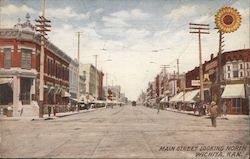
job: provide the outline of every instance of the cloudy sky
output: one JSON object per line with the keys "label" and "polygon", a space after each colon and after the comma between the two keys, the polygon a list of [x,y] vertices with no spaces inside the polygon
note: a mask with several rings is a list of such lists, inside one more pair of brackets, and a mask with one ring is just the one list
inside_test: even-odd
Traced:
{"label": "cloudy sky", "polygon": [[[80,61],[83,63],[96,63],[93,55],[98,54],[98,68],[108,73],[108,84],[121,85],[122,89],[130,99],[136,99],[141,91],[147,89],[147,83],[152,80],[161,70],[160,66],[164,64],[170,65],[169,72],[176,70],[176,59],[179,58],[180,64],[180,72],[189,71],[198,65],[198,36],[194,34],[189,34],[189,22],[210,24],[210,35],[202,35],[202,55],[203,61],[209,59],[211,53],[217,54],[218,48],[218,35],[215,29],[214,16],[221,7],[230,6],[236,8],[240,13],[242,17],[242,22],[240,27],[236,32],[225,35],[225,51],[249,48],[249,8],[250,0],[143,0],[46,0],[46,6],[45,17],[52,21],[52,30],[47,38],[72,58],[77,58],[77,36],[76,32],[81,32]],[[12,27],[17,23],[17,19],[21,18],[24,22],[26,13],[30,13],[32,24],[40,13],[40,0],[0,0],[1,9],[0,16],[0,27],[5,28]]]}

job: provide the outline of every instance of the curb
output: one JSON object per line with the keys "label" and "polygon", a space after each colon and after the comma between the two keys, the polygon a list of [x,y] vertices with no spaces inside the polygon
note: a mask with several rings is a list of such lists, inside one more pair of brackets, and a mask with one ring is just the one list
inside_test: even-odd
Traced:
{"label": "curb", "polygon": [[35,117],[31,118],[33,117],[28,118],[24,117],[17,118],[13,117],[0,118],[0,121],[16,121],[25,120],[32,121],[47,120],[53,120],[57,118],[61,118],[65,117],[79,114],[84,113],[86,113],[102,109],[104,108],[96,108],[94,109],[90,109],[85,111],[81,111],[69,114],[65,114],[54,116],[41,118]]}

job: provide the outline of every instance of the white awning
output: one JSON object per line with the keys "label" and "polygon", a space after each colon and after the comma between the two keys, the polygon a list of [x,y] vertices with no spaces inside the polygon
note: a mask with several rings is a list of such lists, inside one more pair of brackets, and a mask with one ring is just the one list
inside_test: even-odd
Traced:
{"label": "white awning", "polygon": [[182,99],[183,95],[183,92],[181,92],[179,93],[170,99],[170,100],[171,103],[175,102],[179,102],[183,101],[183,97]]}
{"label": "white awning", "polygon": [[163,99],[161,99],[160,103],[167,103],[168,101],[168,96],[164,97]]}
{"label": "white awning", "polygon": [[184,98],[184,103],[193,103],[197,102],[193,99],[199,94],[200,90],[198,89],[199,90],[194,90],[187,92],[186,92],[184,97],[185,99]]}
{"label": "white awning", "polygon": [[244,84],[234,84],[230,85],[226,85],[226,86],[222,94],[221,98],[245,98],[245,93]]}
{"label": "white awning", "polygon": [[70,100],[77,102],[79,101],[75,98],[70,97]]}
{"label": "white awning", "polygon": [[7,84],[12,82],[12,78],[0,78],[0,84]]}
{"label": "white awning", "polygon": [[61,95],[63,96],[61,97],[70,97],[71,96],[70,93],[65,90],[63,90]]}

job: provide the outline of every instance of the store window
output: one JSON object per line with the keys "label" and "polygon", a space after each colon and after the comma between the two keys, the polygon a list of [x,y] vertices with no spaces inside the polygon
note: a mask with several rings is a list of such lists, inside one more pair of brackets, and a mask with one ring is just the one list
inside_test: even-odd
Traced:
{"label": "store window", "polygon": [[11,48],[5,48],[3,49],[4,53],[4,68],[9,69],[11,66]]}
{"label": "store window", "polygon": [[239,98],[233,98],[232,101],[232,111],[235,113],[240,113],[241,109],[240,111],[241,107],[241,99]]}
{"label": "store window", "polygon": [[24,69],[31,69],[31,60],[32,50],[30,49],[26,49],[22,48],[21,51],[21,68]]}

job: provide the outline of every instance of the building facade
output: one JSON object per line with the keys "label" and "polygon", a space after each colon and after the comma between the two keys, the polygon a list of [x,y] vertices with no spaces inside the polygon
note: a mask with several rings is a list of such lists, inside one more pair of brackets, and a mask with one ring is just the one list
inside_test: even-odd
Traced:
{"label": "building facade", "polygon": [[77,60],[72,60],[69,65],[69,93],[70,93],[72,98],[77,98],[77,82],[78,78],[77,75],[78,69],[78,65]]}
{"label": "building facade", "polygon": [[[37,100],[39,100],[39,90],[40,50],[40,36],[35,33],[35,27],[29,22],[29,16],[27,16],[27,21],[23,23],[18,22],[13,29],[0,29],[0,100],[0,105],[8,105],[12,107],[15,115],[22,106],[25,114],[30,109],[38,110]],[[67,97],[69,96],[69,64],[71,60],[66,54],[49,41],[45,41],[44,71],[44,105],[51,104],[66,105],[68,101]],[[62,108],[58,108],[59,112]]]}
{"label": "building facade", "polygon": [[95,99],[102,99],[103,97],[103,76],[104,76],[103,72],[98,70],[91,64],[80,64],[80,74],[82,73],[86,77],[85,80],[85,89],[86,94],[92,95]]}
{"label": "building facade", "polygon": [[[206,99],[210,101],[212,100],[217,101],[221,98],[223,102],[227,103],[227,113],[232,114],[249,114],[249,87],[250,81],[249,83],[250,73],[250,49],[242,49],[244,50],[239,50],[224,52],[221,56],[221,74],[218,73],[218,56],[214,57],[212,53],[209,61],[205,61],[203,65],[204,79],[204,88],[209,91],[209,95],[210,99]],[[199,85],[194,85],[194,81],[199,80],[199,68],[197,67],[190,71],[186,73],[186,84],[188,88],[199,89]],[[218,81],[220,76],[221,81],[219,86]],[[236,92],[242,89],[242,94]]]}

